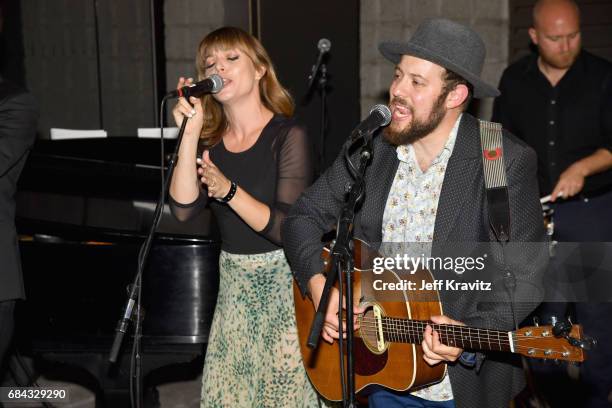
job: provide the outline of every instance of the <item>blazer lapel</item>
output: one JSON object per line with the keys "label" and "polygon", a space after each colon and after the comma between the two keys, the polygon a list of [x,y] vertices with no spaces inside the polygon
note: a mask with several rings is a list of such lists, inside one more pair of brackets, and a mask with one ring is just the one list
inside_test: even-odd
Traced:
{"label": "blazer lapel", "polygon": [[[482,166],[481,162],[479,129],[477,120],[469,114],[463,113],[453,152],[448,163],[441,191],[436,217],[433,241],[438,242],[445,242],[454,226],[462,209],[469,205],[468,200],[474,188],[473,184],[475,179],[474,175],[478,173],[478,166]],[[483,186],[475,186],[475,188],[483,188]]]}
{"label": "blazer lapel", "polygon": [[[373,243],[380,243],[382,239],[382,220],[389,192],[399,164],[395,147],[386,142],[380,141],[380,149],[375,149],[374,154],[380,157],[373,157],[377,165],[372,165],[368,170],[371,182],[366,185],[366,195],[363,207],[360,212],[361,221],[360,223],[367,241]],[[370,199],[366,196],[369,195]]]}

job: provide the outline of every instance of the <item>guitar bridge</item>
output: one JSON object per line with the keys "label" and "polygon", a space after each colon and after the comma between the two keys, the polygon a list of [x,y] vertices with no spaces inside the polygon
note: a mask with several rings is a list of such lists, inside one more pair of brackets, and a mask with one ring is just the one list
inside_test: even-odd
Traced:
{"label": "guitar bridge", "polygon": [[361,339],[370,352],[377,355],[383,354],[387,348],[387,343],[384,336],[383,323],[383,319],[385,315],[384,309],[379,305],[375,303],[366,303],[367,310],[361,315],[359,323],[361,328],[359,330]]}
{"label": "guitar bridge", "polygon": [[378,305],[374,305],[373,310],[374,317],[376,329],[377,339],[377,348],[378,352],[383,352],[385,349],[385,341],[383,333],[382,317],[383,317],[381,309]]}

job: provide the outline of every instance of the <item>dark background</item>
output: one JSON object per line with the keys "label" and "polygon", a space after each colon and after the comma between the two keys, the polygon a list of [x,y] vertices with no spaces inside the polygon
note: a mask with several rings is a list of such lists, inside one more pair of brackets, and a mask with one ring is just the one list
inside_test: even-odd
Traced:
{"label": "dark background", "polygon": [[355,0],[331,1],[322,0],[304,1],[260,1],[260,38],[270,54],[275,64],[282,83],[286,85],[296,100],[297,114],[307,124],[313,145],[318,149],[321,132],[321,98],[316,90],[305,107],[302,100],[306,94],[309,74],[318,52],[317,45],[320,38],[327,38],[332,42],[330,53],[326,58],[328,84],[329,88],[326,100],[326,110],[327,124],[324,163],[328,164],[334,159],[342,144],[359,120],[359,83],[359,2]]}
{"label": "dark background", "polygon": [[[78,129],[106,129],[110,136],[135,136],[137,127],[158,127],[159,103],[164,94],[175,86],[166,79],[166,68],[163,0],[28,0],[28,10],[35,10],[36,16],[26,20],[37,23],[24,26],[22,15],[24,8],[20,1],[4,0],[5,25],[0,48],[0,71],[2,75],[29,88],[42,106],[38,137],[47,138],[51,127]],[[296,101],[296,114],[308,126],[314,150],[318,151],[321,131],[321,99],[316,90],[305,103],[307,78],[317,56],[317,44],[320,38],[328,38],[333,45],[326,61],[328,70],[327,126],[325,146],[327,164],[335,157],[343,141],[359,120],[359,2],[355,0],[332,2],[321,0],[298,2],[275,0],[229,0],[224,3],[225,13],[224,24],[240,26],[259,37],[269,52],[282,82],[290,90]],[[26,83],[25,69],[31,81]],[[24,43],[24,30],[29,40]]]}
{"label": "dark background", "polygon": [[[4,11],[3,28],[0,40],[0,74],[27,87],[33,92],[41,107],[39,138],[48,138],[50,127],[78,129],[106,129],[110,136],[135,136],[137,127],[158,127],[159,103],[163,95],[174,86],[178,72],[166,71],[170,59],[165,54],[167,40],[164,30],[165,13],[172,11],[175,3],[159,0],[1,0]],[[291,92],[297,103],[296,115],[307,125],[315,152],[320,149],[322,100],[316,91],[305,101],[307,78],[316,57],[318,39],[328,38],[332,45],[327,61],[329,90],[328,94],[324,168],[332,161],[347,136],[360,119],[360,58],[360,13],[375,13],[374,9],[360,10],[360,0],[327,1],[323,0],[297,1],[267,0],[224,0],[224,24],[242,27],[260,38],[272,57],[282,82]],[[582,13],[584,47],[612,61],[612,0],[578,0]],[[535,0],[509,0],[510,26],[509,45],[509,61],[513,61],[528,50],[527,30],[531,22],[531,9]],[[176,63],[191,69],[194,63]],[[22,18],[24,9],[28,10],[28,19]],[[204,35],[195,29],[191,34],[196,36]]]}

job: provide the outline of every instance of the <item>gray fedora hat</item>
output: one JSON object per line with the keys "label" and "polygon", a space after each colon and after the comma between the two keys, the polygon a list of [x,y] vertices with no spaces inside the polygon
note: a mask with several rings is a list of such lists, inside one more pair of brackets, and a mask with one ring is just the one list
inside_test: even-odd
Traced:
{"label": "gray fedora hat", "polygon": [[379,44],[379,50],[384,57],[396,64],[400,62],[402,55],[410,55],[432,62],[456,73],[461,76],[474,87],[474,98],[493,97],[500,95],[499,90],[480,79],[486,53],[485,44],[477,33],[468,27],[446,19],[437,18],[427,20],[420,24],[408,42],[386,41]]}

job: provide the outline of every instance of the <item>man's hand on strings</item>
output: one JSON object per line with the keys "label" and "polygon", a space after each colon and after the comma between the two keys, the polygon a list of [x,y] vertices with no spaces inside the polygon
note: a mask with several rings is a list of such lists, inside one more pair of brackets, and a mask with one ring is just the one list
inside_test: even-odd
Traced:
{"label": "man's hand on strings", "polygon": [[[339,291],[333,286],[330,293],[329,301],[321,334],[322,338],[329,343],[333,343],[334,340],[339,338],[339,317],[338,313],[339,299]],[[325,276],[321,274],[317,274],[311,278],[308,285],[315,310],[318,309],[323,290],[325,283]],[[361,314],[365,311],[365,307],[354,304],[353,309],[354,316],[353,321],[355,331],[359,328],[357,320],[357,315]],[[346,301],[343,296],[343,316],[346,316]],[[342,326],[344,333],[343,338],[346,338],[346,322],[343,321]]]}
{"label": "man's hand on strings", "polygon": [[[434,330],[431,325],[428,324],[425,329],[422,343],[423,353],[424,351],[423,358],[431,367],[442,362],[455,362],[461,355],[464,349],[443,344],[440,340],[440,334],[438,330]],[[435,324],[447,324],[465,326],[465,324],[458,321],[453,320],[446,316],[431,316],[431,321]]]}

